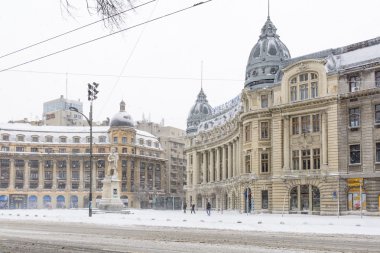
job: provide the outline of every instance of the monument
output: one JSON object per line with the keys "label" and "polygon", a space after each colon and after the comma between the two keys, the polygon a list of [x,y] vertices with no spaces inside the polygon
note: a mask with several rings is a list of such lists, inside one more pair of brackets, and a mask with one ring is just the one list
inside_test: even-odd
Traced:
{"label": "monument", "polygon": [[117,168],[118,160],[118,154],[115,148],[112,148],[109,156],[108,157],[108,161],[109,163],[104,180],[102,181],[103,185],[102,190],[102,198],[99,203],[99,209],[107,211],[118,211],[122,210],[124,206],[120,198],[120,181],[118,178],[118,172]]}

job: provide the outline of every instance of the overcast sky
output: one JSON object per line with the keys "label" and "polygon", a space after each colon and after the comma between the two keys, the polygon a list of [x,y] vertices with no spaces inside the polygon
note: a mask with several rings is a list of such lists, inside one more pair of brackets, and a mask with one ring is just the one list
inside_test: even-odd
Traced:
{"label": "overcast sky", "polygon": [[[24,118],[33,119],[42,118],[43,102],[55,99],[62,95],[75,100],[80,99],[84,104],[84,112],[88,115],[87,82],[100,82],[98,99],[94,103],[94,120],[100,121],[115,114],[119,109],[119,103],[122,99],[126,102],[127,110],[135,121],[141,120],[143,113],[156,123],[165,118],[165,124],[185,129],[187,116],[201,87],[201,61],[203,61],[203,87],[211,106],[217,106],[235,97],[243,89],[246,63],[251,50],[257,41],[267,17],[267,0],[215,0],[175,15],[32,63],[7,71],[0,72],[0,123]],[[380,36],[380,0],[317,0],[270,0],[270,15],[280,37],[290,51],[292,57],[346,45]],[[74,18],[67,15],[60,6],[60,0],[16,0],[2,2],[0,16],[0,56],[99,19],[96,15],[89,15],[80,3],[85,4],[85,0],[76,0],[78,9],[73,12]],[[110,29],[100,23],[61,38],[7,57],[0,58],[0,71],[4,69],[33,59],[111,33]],[[127,15],[125,27],[134,25],[152,18],[193,5],[200,0],[158,0]]]}

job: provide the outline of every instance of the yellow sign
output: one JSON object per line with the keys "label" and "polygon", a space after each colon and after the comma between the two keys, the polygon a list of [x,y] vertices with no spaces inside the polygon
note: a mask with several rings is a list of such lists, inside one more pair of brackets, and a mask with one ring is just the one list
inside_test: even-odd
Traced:
{"label": "yellow sign", "polygon": [[358,187],[362,184],[363,180],[363,178],[351,178],[347,179],[348,188],[349,187]]}

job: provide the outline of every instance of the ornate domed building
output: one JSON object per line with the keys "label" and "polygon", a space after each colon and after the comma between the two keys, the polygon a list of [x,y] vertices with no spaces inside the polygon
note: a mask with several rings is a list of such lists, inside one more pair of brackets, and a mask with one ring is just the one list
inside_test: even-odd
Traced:
{"label": "ornate domed building", "polygon": [[[147,132],[136,129],[132,119],[125,109],[125,103],[123,100],[120,104],[120,111],[113,116],[109,126],[93,126],[93,160],[92,169],[90,168],[89,151],[90,136],[88,127],[66,126],[34,126],[27,124],[0,124],[0,131],[0,208],[87,208],[90,183],[90,173],[92,173],[93,183],[92,184],[94,205],[95,208],[102,195],[102,184],[108,164],[108,158],[111,148],[116,148],[119,157],[117,166],[121,189],[120,196],[126,206],[137,208],[152,208],[153,199],[165,195],[165,172],[167,160],[164,156],[162,147],[157,137]],[[156,204],[157,209],[161,207]]]}
{"label": "ornate domed building", "polygon": [[277,29],[268,17],[262,29],[258,41],[251,50],[246,68],[246,74],[242,92],[233,99],[211,110],[202,89],[188,117],[187,142],[187,181],[186,194],[188,203],[195,203],[198,208],[205,208],[208,201],[217,210],[235,210],[241,212],[255,212],[325,214],[368,212],[379,213],[380,187],[380,69],[380,37],[338,48],[313,53],[291,59],[289,51],[277,34]]}
{"label": "ornate domed building", "polygon": [[195,133],[197,130],[199,123],[212,114],[212,108],[208,103],[206,96],[204,92],[202,87],[197,97],[197,99],[195,103],[191,109],[187,120],[187,128],[186,132],[189,134]]}

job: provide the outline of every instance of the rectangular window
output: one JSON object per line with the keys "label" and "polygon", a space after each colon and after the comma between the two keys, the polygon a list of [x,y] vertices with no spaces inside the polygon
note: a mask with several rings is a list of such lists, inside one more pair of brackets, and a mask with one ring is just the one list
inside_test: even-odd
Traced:
{"label": "rectangular window", "polygon": [[245,165],[246,173],[250,173],[251,171],[251,155],[249,154],[245,156]]}
{"label": "rectangular window", "polygon": [[127,142],[127,137],[122,137],[122,144],[126,144]]}
{"label": "rectangular window", "polygon": [[51,142],[49,143],[53,142],[53,137],[51,136],[46,136],[45,139],[46,142]]}
{"label": "rectangular window", "polygon": [[380,103],[379,105],[375,105],[375,122],[376,124],[380,124]]}
{"label": "rectangular window", "polygon": [[1,149],[1,151],[8,151],[11,149],[7,146],[2,146]]}
{"label": "rectangular window", "polygon": [[359,127],[360,125],[360,109],[358,108],[353,108],[349,109],[349,126],[353,128]]}
{"label": "rectangular window", "polygon": [[300,100],[303,100],[308,99],[308,84],[301,84],[300,87]]}
{"label": "rectangular window", "polygon": [[60,143],[66,143],[67,142],[67,138],[65,137],[60,137]]}
{"label": "rectangular window", "polygon": [[104,136],[99,136],[99,143],[105,143],[106,141],[106,137]]}
{"label": "rectangular window", "polygon": [[308,73],[304,73],[306,74],[300,74],[299,76],[299,80],[300,82],[304,82],[308,81]]}
{"label": "rectangular window", "polygon": [[380,71],[376,71],[378,72],[375,72],[375,83],[376,87],[380,87]]}
{"label": "rectangular window", "polygon": [[116,144],[118,143],[118,138],[117,137],[113,137],[113,143]]}
{"label": "rectangular window", "polygon": [[74,137],[73,140],[74,143],[80,143],[80,137]]}
{"label": "rectangular window", "polygon": [[39,140],[38,136],[32,136],[32,142],[38,142]]}
{"label": "rectangular window", "polygon": [[31,152],[35,153],[38,152],[38,148],[31,148]]}
{"label": "rectangular window", "polygon": [[360,144],[355,144],[357,145],[350,145],[350,164],[360,164],[361,160],[360,151]]}
{"label": "rectangular window", "polygon": [[24,147],[16,146],[16,152],[24,152],[25,148]]}
{"label": "rectangular window", "polygon": [[267,108],[268,106],[268,95],[261,95],[261,108]]}
{"label": "rectangular window", "polygon": [[75,154],[80,153],[80,149],[78,149],[74,148],[76,149],[72,149],[72,153]]}
{"label": "rectangular window", "polygon": [[122,153],[127,153],[127,148],[122,148]]}
{"label": "rectangular window", "polygon": [[261,129],[261,139],[268,139],[269,137],[269,122],[262,122],[260,123],[261,127],[260,127]]}
{"label": "rectangular window", "polygon": [[54,150],[51,148],[45,148],[45,153],[50,154],[50,153],[54,153]]}
{"label": "rectangular window", "polygon": [[312,82],[311,85],[311,98],[315,98],[318,97],[318,82]]}
{"label": "rectangular window", "polygon": [[297,86],[291,86],[290,91],[291,102],[293,102],[297,101]]}
{"label": "rectangular window", "polygon": [[320,169],[320,149],[313,149],[313,168],[316,169]]}
{"label": "rectangular window", "polygon": [[244,133],[245,138],[245,142],[247,142],[251,141],[251,126],[250,124],[246,126],[245,127],[245,135]]}
{"label": "rectangular window", "polygon": [[269,172],[269,154],[267,153],[262,153],[261,156],[261,171],[262,173],[266,173]]}
{"label": "rectangular window", "polygon": [[98,148],[98,153],[106,153],[105,148]]}
{"label": "rectangular window", "polygon": [[349,86],[350,92],[354,92],[359,90],[360,84],[359,86],[360,82],[359,76],[353,76],[349,77]]}
{"label": "rectangular window", "polygon": [[313,127],[313,132],[319,132],[320,130],[320,119],[319,114],[314,114],[316,115],[312,115]]}
{"label": "rectangular window", "polygon": [[17,141],[23,142],[25,137],[22,135],[17,135]]}
{"label": "rectangular window", "polygon": [[262,209],[268,209],[269,203],[268,203],[269,201],[268,190],[264,190],[260,191],[262,192]]}
{"label": "rectangular window", "polygon": [[380,163],[380,143],[376,143],[376,163]]}
{"label": "rectangular window", "polygon": [[59,153],[66,153],[66,148],[59,148]]}
{"label": "rectangular window", "polygon": [[9,141],[9,135],[2,135],[2,140],[5,141]]}
{"label": "rectangular window", "polygon": [[301,121],[302,133],[309,133],[311,129],[310,128],[310,115],[306,116],[302,116],[301,118]]}
{"label": "rectangular window", "polygon": [[302,152],[302,169],[305,170],[309,170],[311,166],[310,159],[310,150],[304,150],[300,151]]}
{"label": "rectangular window", "polygon": [[297,150],[293,150],[292,153],[292,160],[293,170],[299,170],[299,151]]}
{"label": "rectangular window", "polygon": [[297,117],[293,117],[292,120],[292,134],[294,135],[299,134],[299,118]]}

